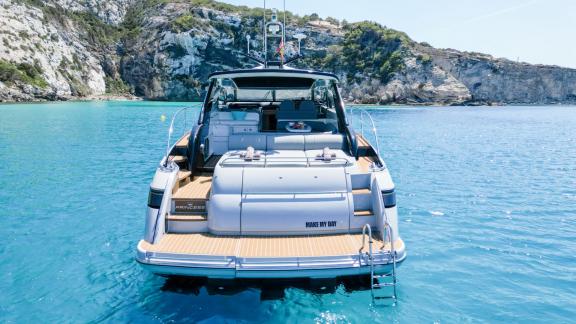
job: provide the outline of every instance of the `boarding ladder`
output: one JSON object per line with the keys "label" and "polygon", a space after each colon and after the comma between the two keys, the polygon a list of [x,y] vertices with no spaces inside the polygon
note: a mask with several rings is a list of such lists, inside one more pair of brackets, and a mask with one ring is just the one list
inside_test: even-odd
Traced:
{"label": "boarding ladder", "polygon": [[[388,240],[390,244],[390,251],[388,254],[392,261],[392,271],[385,274],[376,275],[374,272],[373,241],[371,226],[369,224],[365,224],[362,231],[362,246],[360,249],[360,254],[364,250],[366,235],[368,235],[368,244],[369,248],[367,252],[364,252],[370,267],[370,279],[372,303],[379,299],[392,299],[395,303],[397,298],[396,287],[397,280],[396,275],[396,252],[394,248],[394,243],[392,237],[392,229],[387,221],[384,225],[383,242],[382,251],[385,247]],[[390,295],[384,295],[378,296],[375,294],[375,290],[379,290],[386,287],[392,287],[394,292]],[[388,278],[388,282],[384,281]]]}

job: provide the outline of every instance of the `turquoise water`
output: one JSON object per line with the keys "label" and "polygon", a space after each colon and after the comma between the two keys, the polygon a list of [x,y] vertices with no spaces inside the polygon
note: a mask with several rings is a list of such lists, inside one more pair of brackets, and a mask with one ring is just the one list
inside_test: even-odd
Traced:
{"label": "turquoise water", "polygon": [[218,322],[364,322],[439,323],[469,322],[572,322],[576,314],[576,107],[430,108],[369,108],[378,124],[382,152],[397,184],[401,232],[410,254],[399,270],[399,301],[396,307],[371,307],[369,293],[352,280],[343,282],[289,283],[231,285],[219,282],[169,280],[145,273],[134,260],[134,246],[142,235],[148,185],[165,147],[167,121],[161,122],[161,114],[170,115],[185,104],[136,102],[0,105],[0,322],[83,322],[90,321],[171,322],[195,321]]}

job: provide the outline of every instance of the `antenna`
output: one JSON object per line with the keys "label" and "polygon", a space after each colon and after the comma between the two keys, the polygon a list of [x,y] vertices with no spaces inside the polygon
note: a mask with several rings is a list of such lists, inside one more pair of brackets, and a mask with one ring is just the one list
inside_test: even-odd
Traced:
{"label": "antenna", "polygon": [[247,44],[247,54],[250,55],[250,43],[251,37],[248,33],[246,36]]}
{"label": "antenna", "polygon": [[307,36],[306,35],[302,33],[299,33],[293,36],[293,37],[298,40],[298,56],[302,55],[301,54],[301,41],[307,38]]}
{"label": "antenna", "polygon": [[247,46],[247,52],[244,56],[260,64],[265,64],[265,62],[258,58],[250,55],[250,45],[251,37],[248,33],[246,36]]}
{"label": "antenna", "polygon": [[267,37],[266,24],[267,26],[266,19],[266,0],[264,0],[263,20],[263,39],[264,57],[265,67],[267,67]]}
{"label": "antenna", "polygon": [[[283,0],[283,5],[284,13],[283,22],[278,16],[279,10],[273,8],[271,11],[270,21],[267,20],[267,15],[266,0],[263,1],[264,8],[263,15],[263,49],[264,51],[263,56],[264,68],[268,68],[269,65],[277,66],[281,69],[285,63],[285,57],[284,57],[286,41],[286,22],[287,18],[286,9],[286,1]],[[270,44],[268,38],[272,38],[270,42],[275,47],[279,41],[280,45],[276,49],[275,53],[269,48]],[[275,60],[276,53],[280,55],[280,60]]]}

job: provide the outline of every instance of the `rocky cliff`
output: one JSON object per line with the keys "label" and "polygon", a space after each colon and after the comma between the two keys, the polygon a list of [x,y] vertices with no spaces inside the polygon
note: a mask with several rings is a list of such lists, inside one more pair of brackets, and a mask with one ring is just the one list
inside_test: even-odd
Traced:
{"label": "rocky cliff", "polygon": [[108,0],[54,0],[52,1],[43,1],[44,4],[54,7],[58,7],[73,12],[88,12],[93,14],[106,23],[117,25],[121,23],[130,5],[136,1],[134,0],[116,0],[112,1]]}
{"label": "rocky cliff", "polygon": [[116,53],[118,28],[97,18],[100,13],[110,18],[105,12],[92,12],[78,4],[65,8],[60,5],[68,5],[73,1],[32,1],[0,0],[0,76],[0,101],[58,100],[101,95],[107,92],[120,90],[124,92],[128,91],[121,80],[116,64],[120,60]]}
{"label": "rocky cliff", "polygon": [[[24,0],[0,0],[0,101],[52,100],[95,96],[107,94],[132,94],[154,100],[199,100],[206,77],[213,71],[254,66],[243,55],[247,35],[252,36],[252,48],[258,50],[261,45],[261,10],[233,6],[208,0]],[[518,63],[481,54],[433,48],[426,44],[416,43],[403,33],[369,22],[349,24],[331,19],[321,20],[315,15],[300,17],[289,14],[288,38],[297,33],[309,35],[304,45],[304,59],[296,62],[295,66],[333,71],[341,78],[344,97],[350,102],[367,103],[447,104],[482,104],[505,103],[531,104],[576,103],[576,70],[557,67]],[[290,42],[287,47],[287,56],[294,54],[294,46]]]}

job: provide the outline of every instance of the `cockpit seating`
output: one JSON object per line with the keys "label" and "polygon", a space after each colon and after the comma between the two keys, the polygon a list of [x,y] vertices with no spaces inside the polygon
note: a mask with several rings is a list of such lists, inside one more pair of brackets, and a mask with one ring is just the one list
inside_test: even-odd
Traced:
{"label": "cockpit seating", "polygon": [[309,100],[296,101],[288,100],[283,100],[280,105],[277,112],[277,129],[282,130],[288,122],[295,121],[313,120],[317,119],[318,113],[315,105],[313,101]]}

